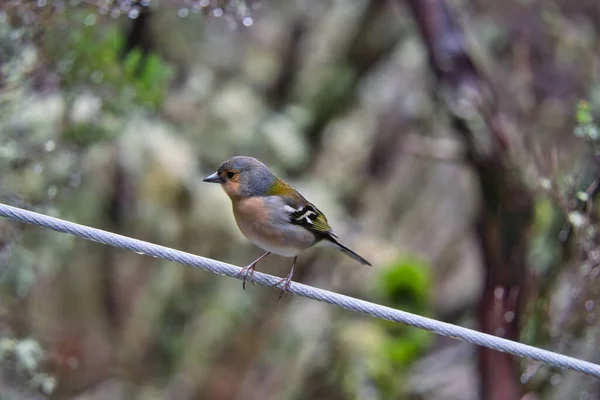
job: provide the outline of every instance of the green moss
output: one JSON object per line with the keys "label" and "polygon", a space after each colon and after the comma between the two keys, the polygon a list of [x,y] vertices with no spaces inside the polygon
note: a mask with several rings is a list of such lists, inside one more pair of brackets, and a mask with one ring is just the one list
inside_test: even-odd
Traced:
{"label": "green moss", "polygon": [[[422,315],[430,314],[429,297],[432,281],[428,265],[417,257],[407,257],[398,260],[382,271],[378,284],[379,291],[385,301],[393,307]],[[416,359],[428,345],[432,335],[428,332],[389,321],[381,321],[388,333],[388,339],[382,345],[388,362],[395,368],[408,365]]]}
{"label": "green moss", "polygon": [[592,141],[597,141],[600,135],[600,131],[599,127],[595,124],[590,110],[589,104],[587,101],[581,100],[578,105],[576,109],[575,117],[577,125],[574,130],[575,136],[583,138]]}
{"label": "green moss", "polygon": [[398,260],[382,271],[379,277],[377,285],[377,292],[381,296],[394,307],[401,308],[408,311],[421,312],[427,308],[428,299],[428,295],[431,285],[431,279],[429,269],[426,263],[414,257],[403,258]]}
{"label": "green moss", "polygon": [[578,125],[585,125],[593,123],[593,118],[590,112],[588,102],[583,100],[578,103],[578,105],[576,109],[576,121]]}
{"label": "green moss", "polygon": [[[352,398],[363,391],[365,387],[371,387],[380,399],[396,399],[404,392],[406,383],[402,375],[407,367],[421,356],[434,339],[434,335],[430,332],[389,321],[379,320],[370,320],[359,323],[354,321],[340,328],[339,371],[334,372],[343,380],[344,391]],[[375,293],[379,301],[396,308],[422,315],[430,314],[429,297],[432,281],[428,264],[417,257],[411,256],[396,260],[381,270],[375,286]]]}
{"label": "green moss", "polygon": [[542,198],[534,204],[534,219],[533,228],[534,232],[545,232],[549,230],[554,220],[554,209],[553,202],[548,198]]}
{"label": "green moss", "polygon": [[430,343],[433,338],[432,334],[424,330],[413,328],[407,328],[400,334],[388,339],[388,340],[383,347],[386,351],[386,355],[388,359],[394,367],[403,366],[407,366],[420,356],[421,354]]}

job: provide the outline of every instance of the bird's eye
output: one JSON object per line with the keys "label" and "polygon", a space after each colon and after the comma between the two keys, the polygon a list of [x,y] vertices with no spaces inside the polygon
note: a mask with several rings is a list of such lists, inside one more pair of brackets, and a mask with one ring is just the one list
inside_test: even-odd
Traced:
{"label": "bird's eye", "polygon": [[235,174],[236,173],[229,171],[231,172],[227,172],[227,174],[226,174],[229,179],[233,178]]}

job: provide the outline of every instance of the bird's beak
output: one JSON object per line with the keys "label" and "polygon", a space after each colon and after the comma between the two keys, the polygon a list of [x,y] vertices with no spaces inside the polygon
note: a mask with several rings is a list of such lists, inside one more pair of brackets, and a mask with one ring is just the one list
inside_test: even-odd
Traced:
{"label": "bird's beak", "polygon": [[203,182],[216,183],[223,183],[223,180],[219,177],[217,173],[216,172],[212,174],[203,179]]}

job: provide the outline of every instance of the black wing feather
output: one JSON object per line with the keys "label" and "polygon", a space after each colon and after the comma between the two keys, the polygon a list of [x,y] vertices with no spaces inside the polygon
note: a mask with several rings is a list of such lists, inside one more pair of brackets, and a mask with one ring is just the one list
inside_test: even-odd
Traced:
{"label": "black wing feather", "polygon": [[300,209],[295,211],[290,214],[290,221],[292,224],[299,225],[320,236],[326,236],[337,237],[333,233],[324,214],[313,205],[309,203]]}

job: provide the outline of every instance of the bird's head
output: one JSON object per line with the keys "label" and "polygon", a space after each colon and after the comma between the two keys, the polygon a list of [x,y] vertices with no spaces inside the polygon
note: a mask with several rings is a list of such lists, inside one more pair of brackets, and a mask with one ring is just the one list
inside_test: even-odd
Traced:
{"label": "bird's head", "polygon": [[254,158],[242,156],[235,156],[223,162],[216,172],[207,177],[202,181],[212,183],[219,183],[230,198],[260,196],[268,195],[273,184],[277,179],[268,168],[266,165]]}

